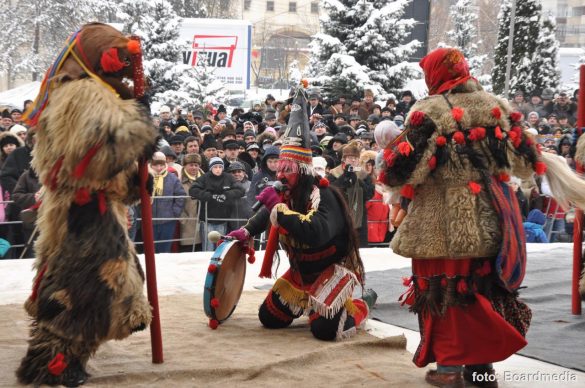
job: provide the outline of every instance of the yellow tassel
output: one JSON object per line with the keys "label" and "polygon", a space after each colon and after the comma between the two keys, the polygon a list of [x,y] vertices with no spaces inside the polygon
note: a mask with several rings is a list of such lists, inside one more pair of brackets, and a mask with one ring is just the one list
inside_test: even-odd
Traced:
{"label": "yellow tassel", "polygon": [[281,299],[288,304],[294,306],[298,306],[304,309],[308,306],[308,296],[305,291],[296,288],[289,282],[283,278],[279,278],[275,283],[272,289],[274,292],[278,293]]}
{"label": "yellow tassel", "polygon": [[345,302],[344,306],[348,314],[353,316],[359,311],[358,309],[353,302],[354,301],[350,298]]}

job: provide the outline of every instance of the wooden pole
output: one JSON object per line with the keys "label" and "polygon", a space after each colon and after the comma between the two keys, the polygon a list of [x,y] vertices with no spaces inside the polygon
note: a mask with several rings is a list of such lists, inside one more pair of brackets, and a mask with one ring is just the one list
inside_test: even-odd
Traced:
{"label": "wooden pole", "polygon": [[[158,299],[153,233],[152,218],[151,197],[146,188],[148,177],[148,173],[147,160],[143,158],[139,162],[140,192],[143,242],[146,270],[147,295],[152,308],[152,320],[150,325],[152,358],[152,362],[156,364],[163,363],[163,351],[160,318]],[[132,59],[134,75],[134,95],[137,99],[143,97],[145,91],[143,67],[142,66],[142,54],[140,49],[140,52],[132,54]],[[140,42],[140,37],[132,35],[131,39]]]}

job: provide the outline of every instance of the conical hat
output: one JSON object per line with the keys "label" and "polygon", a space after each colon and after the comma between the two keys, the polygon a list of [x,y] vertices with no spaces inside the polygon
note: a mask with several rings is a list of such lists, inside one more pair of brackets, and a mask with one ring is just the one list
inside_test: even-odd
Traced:
{"label": "conical hat", "polygon": [[295,92],[289,118],[288,128],[282,138],[282,143],[280,155],[280,160],[290,160],[298,163],[301,171],[306,173],[310,173],[312,169],[312,153],[310,147],[311,143],[309,122],[307,115],[307,103],[308,99],[305,91],[302,87],[298,87]]}

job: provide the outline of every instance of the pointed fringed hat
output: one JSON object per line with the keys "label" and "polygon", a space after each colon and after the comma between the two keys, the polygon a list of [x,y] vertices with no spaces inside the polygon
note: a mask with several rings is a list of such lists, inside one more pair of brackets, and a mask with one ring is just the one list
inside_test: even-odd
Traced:
{"label": "pointed fringed hat", "polygon": [[[294,162],[298,167],[298,172],[309,175],[313,174],[312,163],[312,152],[310,148],[311,143],[309,122],[307,115],[307,102],[308,100],[306,92],[301,85],[296,90],[294,95],[289,119],[288,128],[283,136],[280,157],[281,164],[288,164],[288,162]],[[291,167],[296,171],[296,167],[291,163]]]}

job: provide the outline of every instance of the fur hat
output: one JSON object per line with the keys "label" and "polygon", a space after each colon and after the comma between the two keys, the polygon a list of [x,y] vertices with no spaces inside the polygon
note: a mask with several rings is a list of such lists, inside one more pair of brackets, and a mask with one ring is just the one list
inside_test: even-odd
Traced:
{"label": "fur hat", "polygon": [[374,97],[374,94],[372,90],[370,89],[366,89],[364,92],[364,96],[367,96]]}
{"label": "fur hat", "polygon": [[23,132],[27,133],[28,129],[22,125],[16,124],[11,127],[10,128],[10,132],[15,135],[17,135]]}
{"label": "fur hat", "polygon": [[196,153],[189,153],[191,154],[186,154],[183,159],[183,166],[184,166],[190,163],[195,163],[201,165],[202,161],[201,155],[200,155]]}
{"label": "fur hat", "polygon": [[222,169],[224,167],[224,163],[222,159],[218,157],[213,157],[209,162],[209,168],[210,170],[213,166],[220,165],[221,165]]}
{"label": "fur hat", "polygon": [[0,133],[0,151],[5,145],[9,144],[13,144],[17,146],[15,147],[20,147],[24,145],[22,141],[19,137],[12,133],[8,131],[4,132]]}
{"label": "fur hat", "polygon": [[209,148],[218,148],[218,144],[215,138],[212,134],[209,134],[205,136],[200,148],[203,150],[205,150]]}
{"label": "fur hat", "polygon": [[360,159],[359,160],[360,166],[364,167],[369,161],[375,161],[376,159],[377,154],[375,151],[371,150],[363,150],[360,155]]}
{"label": "fur hat", "polygon": [[358,143],[354,141],[352,141],[343,147],[342,152],[342,157],[352,156],[359,157],[360,157],[361,149],[360,144],[362,143]]}

